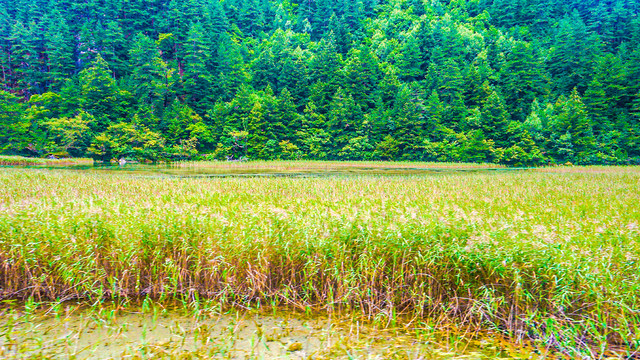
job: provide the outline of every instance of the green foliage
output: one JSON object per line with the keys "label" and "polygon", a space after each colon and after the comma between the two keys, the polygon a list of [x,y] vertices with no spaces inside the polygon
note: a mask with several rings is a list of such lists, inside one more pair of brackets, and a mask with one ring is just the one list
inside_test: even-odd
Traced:
{"label": "green foliage", "polygon": [[24,140],[29,129],[29,122],[23,118],[23,106],[19,101],[18,97],[10,93],[0,90],[0,149],[4,152],[20,152],[25,146]]}
{"label": "green foliage", "polygon": [[[165,147],[165,140],[160,134],[136,123],[134,117],[134,122],[130,123],[124,122],[117,124],[110,125],[106,131],[94,137],[93,141],[87,150],[88,154],[95,159],[101,161],[108,161],[122,158],[157,161],[166,158]],[[178,145],[174,152],[182,155],[183,149]],[[188,143],[186,152],[193,151],[193,146]]]}
{"label": "green foliage", "polygon": [[[459,161],[496,161],[511,165],[549,163],[635,163],[640,161],[637,94],[640,90],[640,28],[638,4],[616,0],[609,3],[541,0],[495,1],[319,1],[297,2],[274,0],[181,2],[176,0],[134,1],[124,6],[117,0],[100,3],[69,0],[62,4],[0,2],[0,48],[0,76],[4,91],[16,97],[2,96],[6,113],[0,126],[0,151],[42,156],[52,147],[67,147],[62,136],[43,125],[54,119],[74,119],[81,111],[92,116],[87,132],[69,149],[81,156],[92,141],[114,125],[134,122],[160,135],[176,157],[189,156],[193,149],[220,157],[336,159],[455,159]],[[239,147],[231,132],[247,132],[246,147]],[[464,142],[465,148],[450,148]]]}
{"label": "green foliage", "polygon": [[89,137],[89,133],[90,125],[96,122],[95,118],[91,115],[81,110],[76,116],[72,117],[53,118],[46,122],[44,124],[52,135],[51,151],[57,151],[61,150],[71,154],[73,150],[76,154],[84,152],[85,144]]}

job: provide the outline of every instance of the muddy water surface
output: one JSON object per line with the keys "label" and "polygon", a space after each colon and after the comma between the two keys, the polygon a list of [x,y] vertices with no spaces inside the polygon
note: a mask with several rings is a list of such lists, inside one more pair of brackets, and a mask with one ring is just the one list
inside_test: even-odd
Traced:
{"label": "muddy water surface", "polygon": [[213,358],[236,359],[455,359],[538,358],[537,354],[529,350],[513,348],[492,340],[434,333],[426,328],[384,328],[352,318],[332,316],[309,316],[294,312],[236,311],[202,311],[188,313],[182,310],[156,309],[145,311],[69,307],[27,313],[5,309],[0,319],[0,358],[50,358],[105,359],[136,358]]}

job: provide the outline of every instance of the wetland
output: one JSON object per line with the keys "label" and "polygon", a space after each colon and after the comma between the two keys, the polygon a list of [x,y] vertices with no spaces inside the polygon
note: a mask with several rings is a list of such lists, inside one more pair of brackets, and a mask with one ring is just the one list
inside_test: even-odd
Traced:
{"label": "wetland", "polygon": [[[292,162],[194,163],[155,166],[136,164],[111,167],[75,165],[0,168],[0,324],[3,356],[19,358],[57,357],[122,358],[209,356],[227,358],[485,358],[514,357],[637,358],[640,341],[640,247],[639,234],[640,170],[636,167],[563,167],[536,169],[509,169],[492,166],[444,164]],[[269,332],[287,334],[276,339]]]}

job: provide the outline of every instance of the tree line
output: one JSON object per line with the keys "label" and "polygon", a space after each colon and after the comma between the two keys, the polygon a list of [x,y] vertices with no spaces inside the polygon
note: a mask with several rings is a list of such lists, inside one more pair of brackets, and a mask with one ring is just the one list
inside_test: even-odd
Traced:
{"label": "tree line", "polygon": [[33,156],[90,156],[103,161],[123,157],[152,161],[177,158],[381,160],[488,162],[525,166],[553,163],[598,164],[640,164],[640,4],[638,0],[263,0],[0,0],[0,61],[2,84],[0,91],[0,153]]}

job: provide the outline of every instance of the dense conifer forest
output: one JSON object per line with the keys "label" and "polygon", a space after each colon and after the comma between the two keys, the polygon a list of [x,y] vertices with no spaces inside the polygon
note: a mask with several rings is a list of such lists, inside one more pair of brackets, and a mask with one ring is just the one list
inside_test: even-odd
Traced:
{"label": "dense conifer forest", "polygon": [[151,160],[194,158],[243,159],[413,160],[418,161],[489,162],[520,166],[570,162],[576,164],[640,164],[640,0],[97,0],[0,0],[0,153],[33,156],[89,156],[106,161],[120,157]]}

